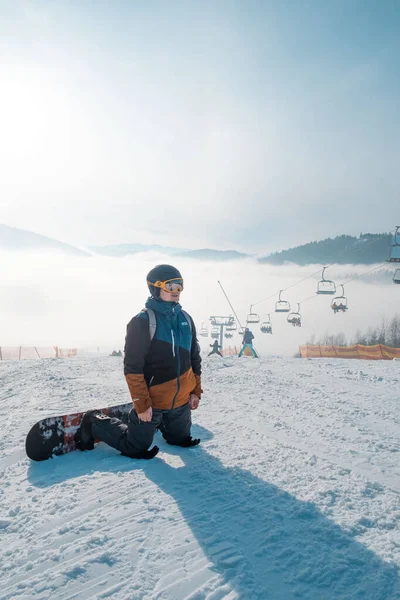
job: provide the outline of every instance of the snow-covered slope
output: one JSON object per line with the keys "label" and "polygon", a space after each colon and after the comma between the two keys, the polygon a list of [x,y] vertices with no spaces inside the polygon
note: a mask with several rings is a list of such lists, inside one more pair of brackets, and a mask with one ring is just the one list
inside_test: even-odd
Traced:
{"label": "snow-covered slope", "polygon": [[91,452],[71,454],[42,463],[31,463],[24,455],[24,438],[31,425],[40,418],[80,409],[105,406],[129,400],[120,358],[105,358],[0,363],[0,483],[0,599],[180,599],[343,600],[393,600],[399,598],[400,521],[400,363],[294,359],[273,357],[260,360],[207,358],[204,362],[204,396],[199,410],[193,413],[194,433],[202,438],[202,445],[191,450],[169,447],[156,435],[161,451],[154,461],[132,461],[101,443]]}

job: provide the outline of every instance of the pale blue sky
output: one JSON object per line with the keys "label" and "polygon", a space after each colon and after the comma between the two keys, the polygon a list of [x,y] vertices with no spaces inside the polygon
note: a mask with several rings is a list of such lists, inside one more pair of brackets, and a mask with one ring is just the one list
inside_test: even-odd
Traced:
{"label": "pale blue sky", "polygon": [[397,0],[277,1],[152,2],[83,0],[23,1],[0,1],[0,164],[0,223],[29,229],[76,244],[131,242],[268,251],[342,233],[391,230],[399,221],[400,97],[400,4]]}

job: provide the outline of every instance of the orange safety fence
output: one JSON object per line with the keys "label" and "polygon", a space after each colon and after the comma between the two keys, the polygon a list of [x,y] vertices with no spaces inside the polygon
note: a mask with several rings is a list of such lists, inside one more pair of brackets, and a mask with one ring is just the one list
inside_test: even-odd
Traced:
{"label": "orange safety fence", "polygon": [[300,354],[302,358],[352,358],[370,360],[390,360],[394,358],[400,358],[400,348],[393,348],[380,344],[369,346],[358,344],[350,346],[337,346],[331,345],[327,346],[323,345],[303,345],[299,347]]}
{"label": "orange safety fence", "polygon": [[234,356],[238,355],[239,351],[235,345],[232,349],[232,347],[225,348],[222,350],[222,354],[225,356]]}
{"label": "orange safety fence", "polygon": [[357,344],[352,346],[345,347],[339,346],[335,346],[338,358],[353,358],[358,359],[359,357],[359,353]]}
{"label": "orange safety fence", "polygon": [[362,345],[358,345],[358,351],[360,359],[379,360],[383,360],[381,345],[379,344],[377,345],[368,346]]}
{"label": "orange safety fence", "polygon": [[243,352],[243,355],[246,356],[253,357],[253,353],[250,347],[246,347]]}
{"label": "orange safety fence", "polygon": [[43,347],[21,346],[16,347],[0,346],[0,360],[27,360],[49,358],[68,358],[76,356],[79,353],[77,348],[64,349],[57,346]]}
{"label": "orange safety fence", "polygon": [[394,348],[383,345],[381,345],[382,357],[383,359],[390,360],[396,358],[400,359],[400,348]]}
{"label": "orange safety fence", "polygon": [[328,357],[335,358],[337,357],[337,354],[336,347],[332,345],[324,345],[326,346],[321,346],[321,351],[324,357]]}

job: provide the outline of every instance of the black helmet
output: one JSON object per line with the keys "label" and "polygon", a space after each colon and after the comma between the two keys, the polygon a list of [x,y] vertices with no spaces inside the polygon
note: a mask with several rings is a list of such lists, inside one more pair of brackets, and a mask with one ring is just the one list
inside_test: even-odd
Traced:
{"label": "black helmet", "polygon": [[164,264],[155,266],[147,275],[147,282],[150,293],[155,298],[159,297],[160,293],[160,289],[151,284],[159,281],[163,282],[172,279],[181,279],[182,276],[178,269],[171,265]]}

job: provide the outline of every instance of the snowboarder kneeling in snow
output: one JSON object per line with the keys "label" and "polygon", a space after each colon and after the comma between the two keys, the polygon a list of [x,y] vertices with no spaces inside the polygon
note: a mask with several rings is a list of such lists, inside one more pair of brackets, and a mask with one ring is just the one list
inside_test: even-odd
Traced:
{"label": "snowboarder kneeling in snow", "polygon": [[246,328],[243,336],[243,340],[242,342],[243,346],[238,356],[240,357],[244,354],[243,353],[246,348],[250,348],[251,352],[252,352],[254,357],[258,359],[258,356],[253,346],[252,340],[254,339],[254,335],[253,334],[249,329],[250,328]]}
{"label": "snowboarder kneeling in snow", "polygon": [[82,450],[93,449],[95,438],[103,441],[129,457],[151,459],[159,452],[156,445],[149,451],[156,429],[160,430],[167,443],[184,447],[196,446],[201,440],[191,438],[191,410],[198,409],[201,393],[201,360],[194,322],[178,303],[183,289],[183,280],[179,271],[171,265],[158,265],[147,274],[147,282],[151,296],[146,303],[146,307],[128,323],[125,344],[124,372],[134,406],[129,415],[128,426],[115,418],[111,418],[98,411],[87,411],[75,436],[77,448]]}
{"label": "snowboarder kneeling in snow", "polygon": [[210,356],[213,354],[217,354],[222,357],[223,356],[219,350],[221,347],[218,342],[218,340],[215,340],[213,344],[209,344],[212,349],[212,351],[207,355]]}

